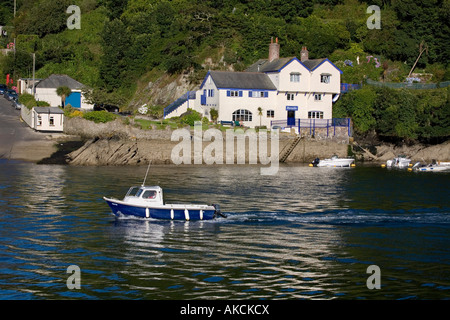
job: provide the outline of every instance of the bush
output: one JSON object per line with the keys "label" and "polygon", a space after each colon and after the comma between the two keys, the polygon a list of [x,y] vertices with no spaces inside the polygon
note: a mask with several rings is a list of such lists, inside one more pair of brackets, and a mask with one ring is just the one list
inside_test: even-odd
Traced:
{"label": "bush", "polygon": [[68,117],[70,118],[77,117],[83,117],[83,112],[79,110],[73,110],[73,111],[69,113]]}
{"label": "bush", "polygon": [[91,111],[83,114],[83,118],[87,120],[93,121],[96,123],[104,123],[115,120],[117,116],[114,114],[103,110],[101,111]]}
{"label": "bush", "polygon": [[191,126],[194,126],[195,122],[198,121],[202,121],[202,115],[198,112],[194,110],[190,109],[188,109],[188,110],[181,118],[181,123],[183,123],[187,124]]}

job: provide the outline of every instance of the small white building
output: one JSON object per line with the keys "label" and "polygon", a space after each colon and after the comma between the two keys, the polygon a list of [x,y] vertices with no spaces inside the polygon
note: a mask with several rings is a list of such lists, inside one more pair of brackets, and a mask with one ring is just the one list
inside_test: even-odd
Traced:
{"label": "small white building", "polygon": [[322,59],[309,59],[306,47],[301,48],[300,59],[296,57],[279,58],[280,47],[278,41],[269,44],[269,59],[261,59],[249,67],[245,72],[209,71],[205,77],[197,92],[190,92],[172,104],[165,108],[164,118],[179,116],[190,108],[195,110],[209,118],[212,107],[218,111],[218,120],[227,122],[240,121],[241,125],[252,128],[261,125],[269,128],[275,125],[282,127],[296,127],[301,123],[314,121],[328,123],[332,123],[332,105],[339,97],[342,71],[326,58]]}
{"label": "small white building", "polygon": [[30,110],[24,106],[21,110],[21,116],[24,121],[33,129],[37,131],[50,132],[63,132],[64,126],[64,112],[58,107],[34,107]]}
{"label": "small white building", "polygon": [[[57,95],[56,91],[58,87],[66,86],[71,89],[72,93],[67,97],[65,101],[65,105],[70,104],[73,108],[88,109],[93,109],[93,105],[86,102],[82,92],[83,84],[77,81],[66,75],[61,75],[53,74],[47,78],[42,80],[35,84],[34,90],[34,96],[37,101],[44,101],[48,103],[52,106],[61,106],[62,102],[61,97]],[[28,84],[28,89],[30,86]],[[33,93],[31,91],[29,93]]]}

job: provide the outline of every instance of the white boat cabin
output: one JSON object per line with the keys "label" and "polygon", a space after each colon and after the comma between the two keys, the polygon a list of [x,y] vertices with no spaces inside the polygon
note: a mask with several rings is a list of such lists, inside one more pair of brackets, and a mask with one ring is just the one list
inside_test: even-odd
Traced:
{"label": "white boat cabin", "polygon": [[162,189],[158,186],[133,186],[129,190],[122,201],[134,204],[140,204],[147,205],[145,204],[163,205],[163,193]]}

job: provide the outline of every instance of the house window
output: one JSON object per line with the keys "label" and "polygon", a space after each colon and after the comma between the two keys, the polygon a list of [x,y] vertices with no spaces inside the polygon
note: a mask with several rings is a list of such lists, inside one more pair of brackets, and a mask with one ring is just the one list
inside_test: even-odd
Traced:
{"label": "house window", "polygon": [[314,94],[314,100],[317,101],[321,101],[322,99],[322,94]]}
{"label": "house window", "polygon": [[243,93],[242,91],[232,90],[228,90],[227,92],[227,96],[232,97],[242,97],[242,93]]}
{"label": "house window", "polygon": [[324,83],[329,84],[330,82],[331,75],[327,74],[322,74],[321,77],[321,83]]}
{"label": "house window", "polygon": [[249,91],[249,97],[258,98],[267,98],[268,96],[268,92],[266,91]]}
{"label": "house window", "polygon": [[214,97],[214,89],[208,89],[208,97]]}
{"label": "house window", "polygon": [[240,109],[233,112],[232,116],[232,120],[235,121],[252,121],[252,113],[249,111],[245,109]]}
{"label": "house window", "polygon": [[290,73],[290,82],[298,82],[296,83],[300,82],[300,73]]}
{"label": "house window", "polygon": [[55,117],[51,116],[49,118],[49,124],[50,126],[54,126],[55,125],[54,122],[54,118]]}
{"label": "house window", "polygon": [[267,110],[267,118],[274,118],[274,110]]}
{"label": "house window", "polygon": [[309,112],[308,113],[308,118],[313,119],[323,119],[323,112],[321,111],[311,111]]}
{"label": "house window", "polygon": [[287,93],[287,100],[294,100],[294,96],[296,96],[292,93]]}
{"label": "house window", "polygon": [[42,116],[38,115],[37,118],[37,126],[41,126],[42,124]]}

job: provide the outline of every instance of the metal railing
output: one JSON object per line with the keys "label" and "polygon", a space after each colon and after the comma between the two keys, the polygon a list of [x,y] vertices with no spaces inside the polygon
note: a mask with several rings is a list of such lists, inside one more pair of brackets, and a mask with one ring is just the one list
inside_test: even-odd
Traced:
{"label": "metal railing", "polygon": [[164,109],[164,118],[179,107],[189,100],[193,100],[196,99],[196,91],[189,91],[183,95]]}
{"label": "metal railing", "polygon": [[295,119],[294,124],[288,124],[288,120],[277,120],[271,121],[271,128],[278,127],[283,128],[297,128],[299,133],[301,129],[309,129],[309,135],[315,135],[316,129],[321,128],[327,128],[327,136],[332,135],[336,135],[336,128],[342,127],[346,127],[348,131],[348,137],[352,136],[352,127],[350,118],[334,118],[332,119]]}

